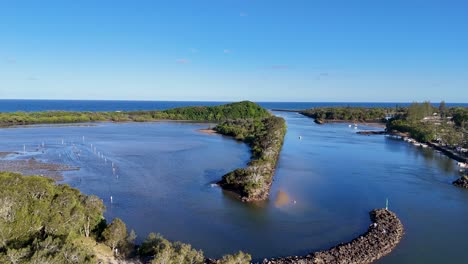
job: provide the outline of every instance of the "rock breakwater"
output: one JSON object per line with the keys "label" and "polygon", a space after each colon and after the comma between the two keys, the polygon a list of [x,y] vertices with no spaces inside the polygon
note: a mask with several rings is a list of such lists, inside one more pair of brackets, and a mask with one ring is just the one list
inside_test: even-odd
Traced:
{"label": "rock breakwater", "polygon": [[464,176],[460,178],[453,182],[453,185],[463,188],[468,189],[468,176]]}
{"label": "rock breakwater", "polygon": [[359,264],[370,263],[390,253],[397,245],[403,236],[404,232],[403,226],[401,222],[398,218],[395,213],[385,209],[375,209],[370,212],[370,216],[373,223],[369,227],[368,231],[364,234],[355,239],[350,242],[338,245],[328,250],[312,253],[305,256],[297,256],[273,259],[263,261],[263,264],[285,264],[289,263],[308,264]]}

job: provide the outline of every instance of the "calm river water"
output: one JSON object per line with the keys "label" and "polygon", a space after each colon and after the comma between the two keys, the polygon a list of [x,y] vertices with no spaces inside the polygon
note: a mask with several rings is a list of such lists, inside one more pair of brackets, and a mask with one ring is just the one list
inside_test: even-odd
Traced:
{"label": "calm river water", "polygon": [[[313,120],[294,113],[275,113],[287,119],[288,131],[272,187],[271,197],[268,202],[253,205],[243,204],[211,183],[221,178],[223,174],[246,163],[250,155],[248,146],[223,136],[202,134],[196,129],[207,128],[207,124],[163,122],[157,123],[125,123],[121,124],[103,123],[90,125],[29,127],[0,129],[0,151],[22,151],[25,143],[27,153],[19,155],[19,159],[32,157],[52,162],[58,162],[81,167],[79,171],[66,172],[64,181],[88,194],[95,194],[102,198],[107,207],[106,218],[119,217],[138,233],[140,241],[150,232],[159,232],[169,239],[190,243],[211,258],[241,250],[251,253],[256,260],[268,257],[302,254],[322,249],[347,241],[366,231],[370,222],[368,213],[371,209],[384,207],[388,197],[390,209],[399,215],[405,227],[405,237],[397,249],[377,263],[460,263],[468,260],[466,246],[468,231],[468,191],[451,186],[451,182],[458,177],[456,163],[432,150],[418,148],[402,141],[383,136],[361,136],[345,124],[316,125]],[[44,153],[34,151],[43,141],[45,145]]]}

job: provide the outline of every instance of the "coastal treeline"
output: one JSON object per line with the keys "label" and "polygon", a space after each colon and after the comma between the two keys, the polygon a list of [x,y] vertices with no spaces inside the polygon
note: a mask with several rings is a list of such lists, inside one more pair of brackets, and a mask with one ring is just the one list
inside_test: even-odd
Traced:
{"label": "coastal treeline", "polygon": [[240,168],[226,174],[222,178],[218,183],[223,188],[234,191],[240,195],[243,201],[252,201],[263,200],[268,197],[275,169],[283,143],[286,130],[286,124],[284,119],[276,116],[269,116],[271,117],[260,119],[245,119],[229,120],[217,125],[214,129],[219,133],[226,135],[232,136],[247,143],[251,147],[252,157],[246,168]]}
{"label": "coastal treeline", "polygon": [[76,112],[56,111],[34,112],[4,112],[0,113],[0,126],[39,124],[73,123],[106,121],[119,122],[144,122],[162,120],[180,120],[203,121],[217,122],[229,119],[260,118],[269,116],[268,111],[253,102],[247,101],[241,102],[232,103],[216,106],[200,106],[186,107],[157,111],[101,112]]}
{"label": "coastal treeline", "polygon": [[394,131],[406,133],[420,142],[435,142],[454,147],[468,147],[468,108],[464,107],[455,107],[447,108],[444,102],[440,103],[439,107],[435,107],[429,102],[417,103],[415,102],[387,122],[387,131]]}
{"label": "coastal treeline", "polygon": [[304,115],[315,119],[317,123],[321,123],[337,121],[362,122],[386,122],[386,117],[391,114],[393,114],[399,109],[391,108],[378,108],[356,107],[318,107],[304,110],[299,113]]}
{"label": "coastal treeline", "polygon": [[81,194],[78,190],[65,185],[55,185],[53,180],[38,176],[24,176],[16,173],[0,172],[0,263],[26,264],[33,263],[93,263],[104,262],[104,256],[120,259],[131,259],[138,263],[140,259],[150,260],[154,264],[164,263],[173,264],[199,264],[207,262],[221,264],[250,263],[251,255],[241,252],[231,255],[227,255],[218,260],[205,259],[202,251],[194,249],[188,244],[177,242],[171,242],[158,234],[151,233],[140,246],[134,244],[136,236],[134,231],[128,231],[124,222],[117,218],[108,225],[103,215],[105,208],[101,199],[95,196]]}
{"label": "coastal treeline", "polygon": [[67,185],[55,185],[53,180],[37,176],[26,177],[19,174],[2,172],[0,176],[0,263],[96,263],[92,249],[81,244],[78,239],[95,235],[102,230],[101,223],[105,223],[102,214],[104,207],[102,201],[95,196],[84,196],[77,190],[71,188]]}
{"label": "coastal treeline", "polygon": [[320,124],[330,122],[379,122],[385,124],[387,131],[405,133],[420,142],[437,142],[447,146],[458,147],[467,147],[468,141],[468,108],[464,107],[447,107],[446,103],[442,101],[438,107],[427,101],[421,103],[415,102],[406,107],[398,106],[391,108],[340,107],[326,107],[314,108],[301,111],[300,113],[304,115],[315,119],[315,122]]}

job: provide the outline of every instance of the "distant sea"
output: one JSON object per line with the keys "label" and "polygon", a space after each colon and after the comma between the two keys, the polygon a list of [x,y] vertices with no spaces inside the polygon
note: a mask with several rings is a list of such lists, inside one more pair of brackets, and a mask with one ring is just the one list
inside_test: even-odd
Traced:
{"label": "distant sea", "polygon": [[[24,111],[28,112],[35,111],[51,111],[55,110],[70,111],[124,111],[147,110],[163,110],[177,107],[194,106],[211,106],[225,104],[230,102],[198,101],[134,101],[100,100],[27,100],[5,99],[0,99],[0,112],[7,112]],[[411,103],[405,102],[388,102],[384,103],[378,102],[257,102],[258,104],[267,109],[301,110],[315,107],[336,106],[371,107],[385,107],[406,106]],[[447,103],[447,106],[461,106],[468,107],[468,103]],[[438,106],[438,102],[433,105]]]}

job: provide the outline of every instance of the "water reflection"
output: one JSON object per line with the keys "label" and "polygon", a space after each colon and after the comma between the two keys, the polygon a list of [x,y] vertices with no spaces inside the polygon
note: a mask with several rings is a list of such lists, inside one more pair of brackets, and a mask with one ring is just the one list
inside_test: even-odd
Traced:
{"label": "water reflection", "polygon": [[391,151],[397,151],[395,152],[403,151],[407,153],[407,155],[412,155],[414,159],[420,159],[422,158],[427,166],[437,166],[441,170],[447,174],[450,175],[457,169],[456,162],[449,158],[444,155],[438,151],[431,148],[424,148],[417,146],[411,144],[400,139],[395,138],[391,137],[385,137],[385,144],[386,150]]}

